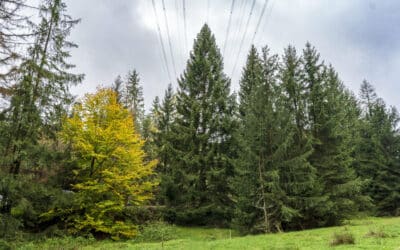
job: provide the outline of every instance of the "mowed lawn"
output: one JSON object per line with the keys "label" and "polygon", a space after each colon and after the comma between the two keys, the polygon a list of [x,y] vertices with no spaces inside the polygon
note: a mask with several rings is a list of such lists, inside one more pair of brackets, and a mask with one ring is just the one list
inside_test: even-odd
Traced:
{"label": "mowed lawn", "polygon": [[[349,221],[342,226],[292,232],[251,236],[239,237],[236,233],[226,229],[191,228],[175,227],[173,229],[174,239],[163,243],[159,242],[147,243],[138,243],[134,241],[117,242],[107,241],[100,241],[88,243],[84,241],[80,242],[74,242],[72,238],[60,239],[53,239],[40,243],[31,243],[19,246],[18,248],[25,249],[104,249],[108,250],[115,249],[372,249],[377,250],[381,249],[400,250],[400,217],[394,218],[369,218]],[[355,244],[347,244],[330,246],[335,234],[344,234],[342,233],[354,235]]]}

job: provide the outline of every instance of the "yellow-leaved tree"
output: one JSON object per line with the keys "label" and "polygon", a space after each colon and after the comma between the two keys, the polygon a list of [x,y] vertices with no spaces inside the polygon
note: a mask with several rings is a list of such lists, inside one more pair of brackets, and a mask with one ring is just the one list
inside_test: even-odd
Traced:
{"label": "yellow-leaved tree", "polygon": [[110,89],[104,88],[99,90],[94,94],[87,94],[81,103],[75,105],[72,116],[64,121],[61,137],[68,143],[72,144],[73,156],[78,163],[78,168],[74,170],[76,181],[72,188],[75,193],[74,206],[67,220],[73,232],[88,232],[108,235],[115,239],[134,237],[137,231],[137,227],[124,219],[122,212],[126,206],[137,206],[152,198],[152,190],[157,183],[155,179],[153,170],[157,161],[144,162],[145,153],[142,149],[144,142],[135,131],[132,114],[118,103],[116,93]]}

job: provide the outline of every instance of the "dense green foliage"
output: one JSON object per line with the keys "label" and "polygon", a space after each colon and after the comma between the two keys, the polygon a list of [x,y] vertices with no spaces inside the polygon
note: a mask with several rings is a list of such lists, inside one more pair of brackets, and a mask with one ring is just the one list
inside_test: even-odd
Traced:
{"label": "dense green foliage", "polygon": [[365,80],[361,86],[362,118],[360,121],[360,140],[357,144],[358,156],[358,166],[357,170],[360,176],[369,181],[365,191],[375,202],[377,213],[381,215],[400,215],[400,163],[399,159],[400,145],[400,139],[398,127],[399,115],[395,107],[387,108],[382,99],[378,98],[372,85]]}
{"label": "dense green foliage", "polygon": [[[297,60],[292,54],[288,54],[286,68],[281,71],[285,77],[282,84],[278,86],[278,59],[276,55],[270,56],[268,48],[264,48],[261,59],[253,46],[250,52],[241,83],[240,100],[240,128],[239,137],[240,147],[239,160],[236,167],[235,186],[237,201],[235,220],[238,227],[244,232],[266,232],[282,230],[282,224],[295,223],[304,215],[301,210],[310,205],[310,200],[315,182],[315,171],[307,160],[312,151],[310,143],[303,134],[305,128],[297,126],[294,122],[297,111],[290,108],[295,94],[289,92],[284,99],[285,90],[296,87],[290,84],[297,84],[292,81],[293,74],[296,70],[290,60]],[[292,52],[289,48],[288,53]]]}
{"label": "dense green foliage", "polygon": [[230,93],[230,82],[223,72],[222,57],[216,45],[215,38],[206,24],[197,37],[185,71],[179,81],[179,88],[176,97],[176,116],[172,124],[170,140],[174,154],[171,160],[171,171],[169,183],[165,191],[166,195],[165,200],[168,207],[168,219],[174,222],[186,224],[203,224],[227,225],[230,219],[232,211],[232,202],[229,196],[231,192],[228,180],[233,174],[233,135],[232,130],[234,126],[233,116],[235,107],[234,98]]}
{"label": "dense green foliage", "polygon": [[[364,80],[359,99],[345,87],[334,67],[323,62],[315,48],[308,42],[300,54],[291,45],[286,48],[282,56],[271,54],[267,46],[260,51],[251,47],[239,84],[238,98],[231,91],[231,82],[224,72],[223,60],[214,36],[208,26],[204,25],[195,41],[184,71],[178,80],[177,90],[169,84],[162,99],[156,98],[149,113],[145,113],[143,92],[138,72],[132,69],[125,78],[117,77],[110,89],[101,89],[95,94],[75,100],[69,91],[70,87],[80,83],[84,75],[71,73],[74,66],[69,63],[70,49],[77,46],[66,39],[77,21],[68,16],[63,0],[44,0],[39,8],[29,8],[38,13],[40,18],[31,20],[23,10],[27,7],[22,0],[5,0],[0,3],[0,88],[2,105],[0,112],[0,237],[9,240],[20,238],[32,233],[45,236],[69,234],[93,237],[167,239],[170,232],[162,220],[182,225],[231,227],[244,234],[285,231],[338,225],[360,212],[376,215],[400,215],[400,133],[398,125],[400,117],[396,109],[388,106],[377,95],[372,85]],[[17,47],[21,34],[12,32],[19,27],[32,29],[33,33],[23,34],[27,47]]]}
{"label": "dense green foliage", "polygon": [[1,196],[0,207],[1,217],[5,219],[1,229],[2,237],[13,237],[19,227],[28,230],[37,231],[48,225],[42,225],[40,215],[48,210],[48,206],[61,202],[66,198],[61,191],[60,183],[56,181],[56,175],[60,170],[63,160],[67,153],[63,152],[65,148],[61,144],[56,136],[61,126],[61,120],[72,101],[72,97],[69,91],[69,87],[80,82],[83,76],[69,73],[74,66],[68,63],[69,49],[76,45],[66,40],[72,28],[78,21],[72,19],[66,13],[66,6],[62,1],[56,0],[54,1],[44,1],[39,11],[39,24],[31,23],[31,28],[34,32],[31,38],[32,44],[27,50],[26,56],[22,57],[19,64],[12,65],[18,68],[8,80],[9,94],[5,98],[8,102],[9,106],[1,110],[0,132]]}

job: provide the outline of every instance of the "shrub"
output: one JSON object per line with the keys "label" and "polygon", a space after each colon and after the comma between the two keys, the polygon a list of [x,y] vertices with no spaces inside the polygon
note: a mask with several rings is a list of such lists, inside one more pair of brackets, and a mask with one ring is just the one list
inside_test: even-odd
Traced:
{"label": "shrub", "polygon": [[153,206],[127,206],[123,208],[122,213],[125,218],[133,223],[138,225],[142,225],[150,222],[151,221],[160,221],[162,218],[162,211],[163,207]]}
{"label": "shrub", "polygon": [[382,238],[386,238],[390,236],[382,230],[380,229],[378,230],[371,230],[364,236],[367,237]]}
{"label": "shrub", "polygon": [[0,240],[0,249],[3,250],[10,250],[12,249],[10,245],[5,241],[1,239]]}
{"label": "shrub", "polygon": [[142,242],[161,242],[171,240],[175,238],[174,231],[175,233],[174,227],[175,226],[173,226],[161,221],[157,221],[159,222],[154,222],[146,224],[140,228],[140,231],[138,235],[135,239],[135,241]]}
{"label": "shrub", "polygon": [[93,244],[96,240],[93,238],[87,238],[79,236],[80,237],[73,237],[67,236],[69,237],[61,237],[49,238],[44,241],[40,244],[42,248],[47,249],[58,249],[71,250],[80,249],[86,246]]}
{"label": "shrub", "polygon": [[19,231],[22,226],[22,223],[17,219],[9,215],[4,214],[0,214],[0,238],[2,238],[8,240],[14,240],[17,236],[20,231]]}
{"label": "shrub", "polygon": [[330,243],[331,246],[334,246],[346,244],[355,244],[355,239],[353,235],[349,232],[346,231],[342,233],[335,233],[331,242]]}

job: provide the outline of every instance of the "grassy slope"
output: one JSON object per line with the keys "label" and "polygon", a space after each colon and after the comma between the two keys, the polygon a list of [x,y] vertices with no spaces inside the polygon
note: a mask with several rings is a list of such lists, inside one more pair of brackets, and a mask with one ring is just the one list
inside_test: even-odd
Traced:
{"label": "grassy slope", "polygon": [[[176,239],[164,243],[164,249],[375,249],[383,249],[400,250],[400,217],[395,218],[371,218],[360,220],[351,220],[346,226],[326,228],[285,233],[240,237],[236,237],[233,232],[230,240],[230,231],[225,229],[182,228],[178,227],[175,229]],[[105,249],[109,250],[114,249],[162,249],[161,243],[145,243],[123,242],[103,242],[94,243],[88,246],[79,245],[69,246],[73,249]],[[341,233],[346,230],[353,234],[356,241],[354,245],[343,245],[332,248],[330,245],[334,233]],[[59,249],[60,245],[55,245],[50,242],[46,242],[39,245],[33,247],[39,249]],[[386,238],[378,237],[368,237],[366,236],[371,231],[386,233]],[[32,245],[24,247],[31,250]],[[61,249],[67,249],[65,245]]]}

